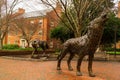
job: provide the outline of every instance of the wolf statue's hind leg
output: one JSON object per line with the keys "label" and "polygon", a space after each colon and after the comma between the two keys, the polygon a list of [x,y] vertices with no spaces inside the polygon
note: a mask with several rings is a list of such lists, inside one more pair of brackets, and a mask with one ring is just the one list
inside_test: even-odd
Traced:
{"label": "wolf statue's hind leg", "polygon": [[61,60],[65,57],[67,53],[67,49],[63,49],[60,54],[58,60],[57,66],[57,70],[61,70],[61,66],[60,68],[61,64]]}
{"label": "wolf statue's hind leg", "polygon": [[70,56],[68,60],[67,59],[68,69],[71,71],[73,71],[73,69],[71,65],[71,61],[75,55],[74,53],[70,53]]}
{"label": "wolf statue's hind leg", "polygon": [[83,59],[85,55],[79,55],[79,58],[77,62],[77,71],[76,75],[78,76],[82,76],[81,68],[81,64]]}

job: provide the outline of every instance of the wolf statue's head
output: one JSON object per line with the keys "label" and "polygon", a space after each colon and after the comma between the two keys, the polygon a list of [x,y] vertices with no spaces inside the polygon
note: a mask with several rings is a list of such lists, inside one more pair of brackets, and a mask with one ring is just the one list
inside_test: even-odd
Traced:
{"label": "wolf statue's head", "polygon": [[98,17],[91,21],[89,26],[88,27],[88,33],[86,34],[93,36],[90,34],[101,34],[102,33],[104,29],[104,25],[107,20],[108,20],[108,16],[109,10],[105,9],[105,11],[104,9],[102,13],[101,11],[101,13]]}
{"label": "wolf statue's head", "polygon": [[110,11],[111,10],[105,9],[104,9],[100,16],[100,17],[102,21],[103,22],[104,22],[108,19],[108,15]]}
{"label": "wolf statue's head", "polygon": [[109,11],[110,10],[104,9],[102,13],[96,18],[94,20],[90,22],[90,26],[88,27],[92,28],[96,27],[94,28],[99,27],[103,26],[108,19],[108,15]]}

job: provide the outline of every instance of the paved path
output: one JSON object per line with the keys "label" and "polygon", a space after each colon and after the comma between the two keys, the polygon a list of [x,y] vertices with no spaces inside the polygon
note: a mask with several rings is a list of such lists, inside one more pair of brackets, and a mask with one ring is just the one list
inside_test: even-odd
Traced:
{"label": "paved path", "polygon": [[62,64],[62,72],[57,72],[56,67],[56,61],[39,61],[41,62],[33,61],[25,61],[17,60],[5,59],[0,57],[0,80],[120,80],[120,62],[108,62],[98,61],[100,62],[94,61],[93,68],[94,72],[96,73],[96,77],[92,78],[88,76],[87,69],[87,61],[83,61],[82,66],[82,68],[83,76],[76,76],[75,69],[76,65],[76,61],[72,61],[72,64],[74,68],[74,71],[69,71],[67,70],[67,66],[66,61],[63,61]]}

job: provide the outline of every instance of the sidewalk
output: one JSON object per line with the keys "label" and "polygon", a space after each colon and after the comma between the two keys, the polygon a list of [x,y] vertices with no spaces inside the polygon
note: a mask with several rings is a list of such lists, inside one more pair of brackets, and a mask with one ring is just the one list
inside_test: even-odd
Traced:
{"label": "sidewalk", "polygon": [[97,76],[93,78],[88,76],[87,67],[87,63],[88,65],[87,61],[83,61],[82,65],[82,69],[81,69],[83,73],[83,76],[76,76],[76,61],[72,61],[72,65],[74,69],[74,71],[68,71],[66,61],[62,61],[62,72],[58,72],[56,69],[56,63],[58,62],[54,61],[27,61],[15,60],[7,59],[0,57],[0,80],[120,80],[120,63],[118,62],[108,62],[94,61],[93,64],[93,70],[96,75]]}

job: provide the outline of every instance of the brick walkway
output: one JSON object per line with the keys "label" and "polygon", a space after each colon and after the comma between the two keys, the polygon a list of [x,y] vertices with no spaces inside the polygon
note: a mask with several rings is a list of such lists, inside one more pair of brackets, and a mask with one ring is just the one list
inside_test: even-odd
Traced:
{"label": "brick walkway", "polygon": [[94,72],[96,73],[96,77],[94,78],[89,77],[87,71],[87,61],[83,61],[82,65],[82,69],[81,69],[83,73],[83,74],[82,78],[80,75],[80,77],[76,76],[75,70],[76,66],[76,61],[72,61],[72,64],[74,68],[74,71],[71,71],[71,72],[67,70],[67,66],[66,61],[63,61],[62,64],[62,72],[57,72],[56,67],[56,61],[28,61],[14,60],[2,58],[0,56],[0,80],[120,80],[120,62],[108,62],[98,61],[100,62],[94,61],[93,68]]}

